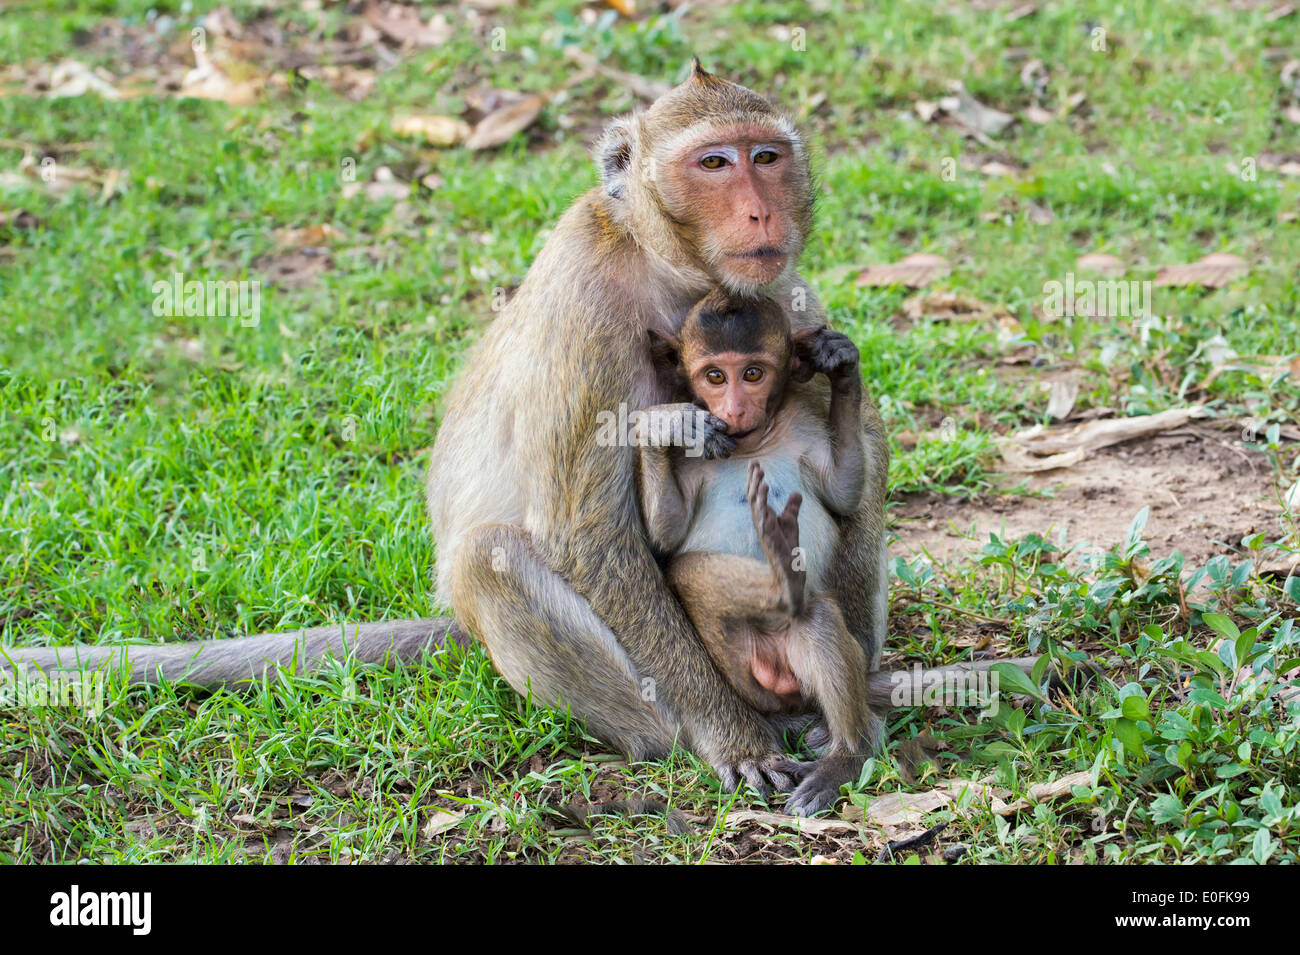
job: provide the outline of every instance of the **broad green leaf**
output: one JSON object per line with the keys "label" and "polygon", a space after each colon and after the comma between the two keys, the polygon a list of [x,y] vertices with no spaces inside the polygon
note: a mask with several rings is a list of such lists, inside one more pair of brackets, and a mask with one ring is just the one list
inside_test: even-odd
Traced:
{"label": "broad green leaf", "polygon": [[1300,576],[1293,576],[1287,579],[1284,589],[1288,597],[1297,604],[1300,604]]}
{"label": "broad green leaf", "polygon": [[1235,652],[1238,663],[1243,666],[1249,664],[1252,651],[1256,644],[1257,632],[1253,627],[1240,634],[1242,635],[1237,639],[1235,646]]}
{"label": "broad green leaf", "polygon": [[1164,739],[1177,741],[1193,738],[1196,730],[1190,720],[1176,711],[1166,711],[1163,715],[1157,730]]}
{"label": "broad green leaf", "polygon": [[1182,822],[1184,809],[1180,800],[1175,794],[1164,793],[1156,797],[1150,804],[1153,820],[1158,824],[1177,822]]}
{"label": "broad green leaf", "polygon": [[1153,723],[1146,700],[1138,696],[1128,696],[1122,702],[1121,709],[1125,718],[1135,721],[1145,721],[1149,723]]}
{"label": "broad green leaf", "polygon": [[1144,755],[1143,736],[1136,723],[1123,717],[1116,722],[1114,730],[1116,737],[1120,739],[1126,750],[1135,755]]}
{"label": "broad green leaf", "polygon": [[990,667],[990,671],[998,676],[998,691],[1031,696],[1041,701],[1045,699],[1041,691],[1018,666],[1008,663],[999,663]]}
{"label": "broad green leaf", "polygon": [[1240,635],[1240,631],[1230,619],[1222,615],[1213,613],[1207,613],[1202,616],[1204,623],[1217,633],[1221,637],[1226,640],[1235,642]]}

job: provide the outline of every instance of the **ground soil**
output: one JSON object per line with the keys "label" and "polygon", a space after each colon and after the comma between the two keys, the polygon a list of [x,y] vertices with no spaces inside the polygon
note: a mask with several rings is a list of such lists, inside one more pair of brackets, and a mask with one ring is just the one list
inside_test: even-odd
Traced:
{"label": "ground soil", "polygon": [[1054,542],[1063,528],[1068,543],[1090,542],[1089,550],[1108,549],[1123,540],[1134,516],[1146,505],[1151,511],[1144,535],[1155,559],[1181,549],[1189,571],[1217,554],[1244,556],[1241,538],[1260,531],[1273,541],[1284,535],[1276,481],[1267,456],[1244,446],[1241,433],[1201,424],[1096,451],[1077,466],[1030,476],[1026,485],[1031,492],[1051,494],[1044,497],[985,492],[970,500],[930,493],[904,495],[890,512],[897,537],[890,554],[909,557],[926,552],[941,563],[977,552],[993,532],[1006,539],[1037,533]]}

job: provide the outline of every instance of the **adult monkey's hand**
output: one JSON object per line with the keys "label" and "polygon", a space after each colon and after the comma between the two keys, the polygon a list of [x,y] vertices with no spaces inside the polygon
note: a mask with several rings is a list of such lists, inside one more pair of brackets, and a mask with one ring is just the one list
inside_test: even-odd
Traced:
{"label": "adult monkey's hand", "polygon": [[[812,192],[805,146],[793,125],[755,93],[705,73],[696,61],[690,78],[642,114],[612,123],[596,151],[603,184],[577,200],[561,219],[517,293],[469,357],[453,389],[435,445],[427,484],[440,596],[487,649],[497,669],[516,690],[570,709],[595,735],[637,759],[665,755],[677,741],[709,762],[729,788],[745,779],[761,791],[792,789],[802,768],[782,755],[773,725],[739,698],[719,675],[665,582],[647,543],[634,492],[635,455],[610,424],[624,404],[629,411],[668,401],[650,358],[649,330],[671,337],[692,304],[717,283],[742,293],[764,292],[791,308],[793,327],[825,324],[821,308],[793,270],[811,226]],[[841,581],[856,594],[843,600],[849,625],[875,666],[884,619],[883,531],[879,512],[848,521],[841,537],[854,566]],[[885,452],[877,416],[868,415],[866,437],[874,481],[883,489]]]}

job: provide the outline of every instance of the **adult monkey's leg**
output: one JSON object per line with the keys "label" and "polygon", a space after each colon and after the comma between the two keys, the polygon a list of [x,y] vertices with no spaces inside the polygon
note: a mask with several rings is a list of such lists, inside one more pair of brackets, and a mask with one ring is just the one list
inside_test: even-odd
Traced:
{"label": "adult monkey's leg", "polygon": [[[835,560],[831,563],[827,581],[850,633],[862,645],[869,672],[878,671],[887,630],[888,594],[887,535],[884,516],[888,474],[888,447],[880,414],[870,399],[864,396],[862,415],[867,470],[865,489],[860,507],[851,518],[843,522]],[[883,709],[873,705],[869,737],[878,745],[883,739]]]}
{"label": "adult monkey's leg", "polygon": [[521,694],[530,693],[544,705],[568,707],[597,737],[639,759],[662,757],[671,749],[677,731],[670,717],[657,705],[654,683],[637,672],[612,632],[593,612],[590,605],[544,563],[525,530],[513,525],[494,524],[475,527],[461,543],[452,576],[452,600],[463,623],[482,640],[498,672]]}
{"label": "adult monkey's leg", "polygon": [[[738,700],[713,667],[697,637],[688,627],[675,646],[668,638],[675,617],[686,618],[656,574],[624,577],[617,547],[607,548],[602,577],[606,585],[632,579],[638,586],[626,588],[624,608],[616,615],[624,633],[646,633],[641,648],[626,647],[600,618],[589,601],[549,566],[540,549],[526,531],[514,525],[492,524],[475,527],[458,543],[450,587],[458,618],[483,642],[497,669],[514,688],[549,705],[567,707],[597,737],[638,759],[665,756],[676,742],[691,749],[713,764],[726,788],[733,789],[743,780],[765,795],[774,788],[790,789],[802,775],[803,766],[781,755],[761,717]],[[760,746],[745,750],[739,718],[753,719]],[[705,723],[682,719],[713,692],[714,709],[704,709]],[[659,604],[636,592],[652,584],[663,588]],[[634,649],[644,650],[658,647],[654,660],[637,663]],[[742,715],[729,717],[725,707],[734,700]]]}

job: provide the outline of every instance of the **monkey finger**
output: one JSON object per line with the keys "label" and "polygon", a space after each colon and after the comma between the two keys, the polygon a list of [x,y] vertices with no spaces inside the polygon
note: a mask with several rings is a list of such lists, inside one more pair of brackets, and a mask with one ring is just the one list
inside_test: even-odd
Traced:
{"label": "monkey finger", "polygon": [[781,516],[783,520],[796,521],[799,513],[802,501],[802,494],[799,492],[793,492],[789,498]]}
{"label": "monkey finger", "polygon": [[801,762],[785,756],[773,756],[764,761],[764,769],[768,778],[778,792],[788,792],[794,789],[798,784],[811,770],[815,764],[810,762]]}
{"label": "monkey finger", "polygon": [[741,782],[734,768],[728,765],[724,765],[717,768],[717,770],[722,788],[725,792],[733,792],[740,788]]}
{"label": "monkey finger", "polygon": [[740,771],[751,788],[755,790],[762,799],[767,800],[772,794],[772,788],[760,765],[749,762],[740,763]]}

